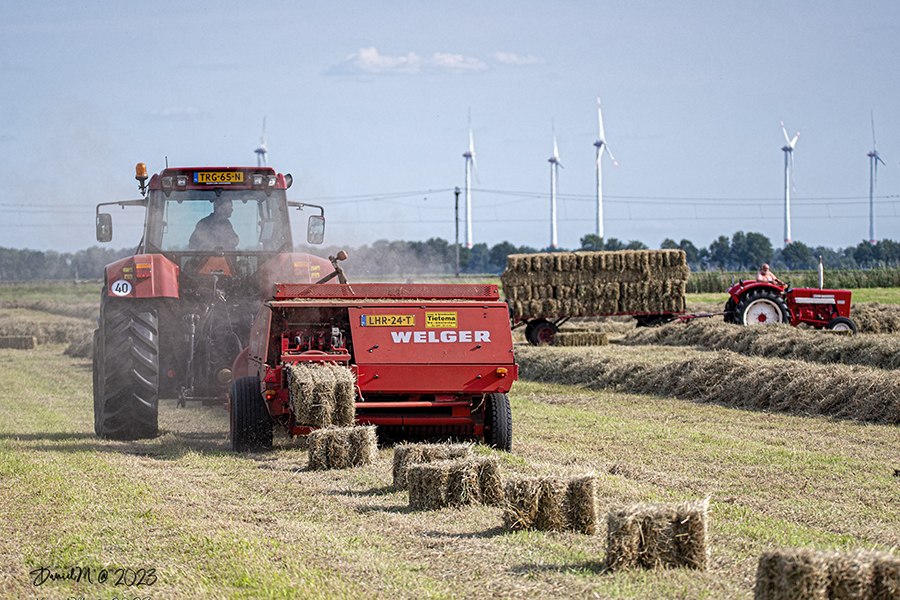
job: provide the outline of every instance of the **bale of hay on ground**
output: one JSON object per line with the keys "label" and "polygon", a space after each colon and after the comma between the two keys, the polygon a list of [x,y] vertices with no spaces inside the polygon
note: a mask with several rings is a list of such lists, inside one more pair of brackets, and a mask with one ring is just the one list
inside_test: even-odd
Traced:
{"label": "bale of hay on ground", "polygon": [[496,458],[488,457],[477,457],[473,459],[477,467],[478,473],[480,495],[482,503],[492,506],[501,506],[505,498],[502,477],[500,472],[499,463]]}
{"label": "bale of hay on ground", "polygon": [[587,535],[596,535],[598,528],[597,483],[597,477],[593,475],[574,476],[568,483],[567,490],[567,509],[568,528]]}
{"label": "bale of hay on ground", "polygon": [[454,461],[447,461],[443,460],[434,462],[413,465],[408,469],[407,474],[409,493],[409,506],[416,510],[433,510],[447,506],[447,493],[450,474],[454,466]]}
{"label": "bale of hay on ground", "polygon": [[366,465],[372,462],[377,454],[377,438],[374,426],[355,426],[351,427],[331,427],[314,430],[310,434],[307,441],[308,451],[308,470],[343,469]]}
{"label": "bale of hay on ground", "polygon": [[467,458],[471,456],[472,446],[468,444],[401,444],[394,447],[393,470],[393,489],[407,489],[407,471],[413,465],[453,459]]}
{"label": "bale of hay on ground", "polygon": [[507,530],[515,531],[533,528],[539,509],[541,482],[541,478],[531,477],[529,478],[519,478],[508,481],[505,485],[504,526]]}
{"label": "bale of hay on ground", "polygon": [[708,563],[707,532],[707,520],[708,500],[701,501],[670,505],[664,504],[639,504],[613,509],[607,515],[607,566],[612,569],[686,567],[705,571]]}
{"label": "bale of hay on ground", "polygon": [[504,525],[508,530],[535,529],[549,531],[563,531],[572,530],[591,535],[597,532],[596,477],[591,475],[568,478],[552,477],[521,478],[509,480],[505,485]]}
{"label": "bale of hay on ground", "polygon": [[563,330],[558,332],[554,339],[554,345],[559,346],[601,346],[609,344],[609,337],[607,333],[603,332],[572,332]]}
{"label": "bale of hay on ground", "polygon": [[479,468],[476,462],[467,459],[451,460],[447,482],[447,487],[445,496],[447,505],[452,506],[462,506],[481,503],[482,499],[479,476]]}
{"label": "bale of hay on ground", "polygon": [[28,350],[35,349],[37,344],[37,339],[33,336],[0,336],[0,348],[5,349],[21,349]]}

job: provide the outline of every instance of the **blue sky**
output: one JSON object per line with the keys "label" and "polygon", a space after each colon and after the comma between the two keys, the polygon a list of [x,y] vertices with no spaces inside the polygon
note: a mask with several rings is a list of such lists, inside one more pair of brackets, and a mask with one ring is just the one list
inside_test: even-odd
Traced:
{"label": "blue sky", "polygon": [[[137,4],[102,0],[93,2],[34,2],[5,7],[0,35],[0,247],[71,251],[94,245],[93,218],[95,203],[137,197],[133,165],[144,161],[152,173],[171,166],[253,165],[265,117],[270,166],[295,177],[289,198],[326,205],[327,243],[351,247],[381,239],[454,238],[453,187],[464,187],[467,113],[471,113],[479,180],[473,183],[473,241],[546,247],[549,242],[551,120],[555,126],[562,165],[559,184],[559,245],[571,248],[594,229],[596,97],[601,94],[607,143],[621,166],[603,160],[605,235],[658,247],[663,238],[690,239],[699,247],[738,230],[763,232],[778,247],[783,236],[783,119],[791,135],[802,130],[795,152],[795,188],[792,192],[792,238],[813,246],[848,247],[868,237],[870,110],[874,113],[881,165],[876,192],[876,238],[900,239],[900,119],[895,103],[900,94],[900,5],[895,2],[606,2],[156,2]],[[143,218],[138,209],[114,210],[115,248],[136,246]]]}

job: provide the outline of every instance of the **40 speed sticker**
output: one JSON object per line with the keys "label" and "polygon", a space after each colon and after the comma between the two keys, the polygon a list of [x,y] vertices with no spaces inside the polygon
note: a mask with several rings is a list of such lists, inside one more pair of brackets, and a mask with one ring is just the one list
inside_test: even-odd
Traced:
{"label": "40 speed sticker", "polygon": [[125,296],[131,293],[132,289],[132,285],[131,282],[124,280],[120,280],[115,282],[110,285],[110,291],[114,294],[118,296]]}

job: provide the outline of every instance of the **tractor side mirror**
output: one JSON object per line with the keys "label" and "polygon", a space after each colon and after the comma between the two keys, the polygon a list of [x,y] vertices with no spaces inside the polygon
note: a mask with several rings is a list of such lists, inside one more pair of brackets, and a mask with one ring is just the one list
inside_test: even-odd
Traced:
{"label": "tractor side mirror", "polygon": [[111,214],[105,213],[98,213],[96,219],[96,237],[98,242],[111,242],[113,234]]}
{"label": "tractor side mirror", "polygon": [[324,240],[325,224],[325,220],[323,216],[314,215],[309,217],[308,225],[307,238],[308,243],[313,244],[322,244]]}

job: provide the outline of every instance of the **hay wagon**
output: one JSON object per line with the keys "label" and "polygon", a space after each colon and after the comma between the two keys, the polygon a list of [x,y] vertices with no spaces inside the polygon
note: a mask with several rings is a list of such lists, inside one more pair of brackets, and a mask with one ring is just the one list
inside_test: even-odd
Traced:
{"label": "hay wagon", "polygon": [[614,252],[544,253],[508,256],[508,267],[500,277],[514,328],[524,326],[526,339],[533,345],[552,344],[561,325],[574,317],[630,316],[635,318],[639,326],[655,326],[685,315],[684,293],[689,272],[684,251],[679,250],[627,250]]}

